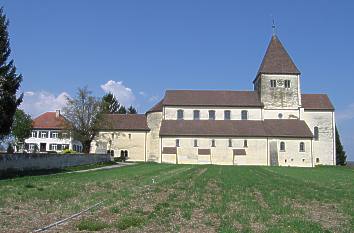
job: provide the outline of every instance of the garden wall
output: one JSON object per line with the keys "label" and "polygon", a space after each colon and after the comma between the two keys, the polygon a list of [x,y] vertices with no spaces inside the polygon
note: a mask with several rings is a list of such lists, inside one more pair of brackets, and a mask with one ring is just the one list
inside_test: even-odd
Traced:
{"label": "garden wall", "polygon": [[20,171],[39,170],[60,169],[71,166],[75,166],[105,162],[111,161],[111,156],[108,154],[0,154],[0,173],[7,171]]}

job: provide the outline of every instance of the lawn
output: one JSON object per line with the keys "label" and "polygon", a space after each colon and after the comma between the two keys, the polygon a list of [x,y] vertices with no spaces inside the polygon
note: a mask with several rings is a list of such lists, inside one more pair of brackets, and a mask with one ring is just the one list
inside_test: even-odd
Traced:
{"label": "lawn", "polygon": [[261,167],[176,165],[158,164],[138,164],[116,169],[81,173],[23,177],[0,181],[0,232],[29,232],[67,217],[103,200],[102,205],[67,223],[56,227],[47,232],[86,232],[90,231],[113,232],[276,232],[354,232],[354,169],[329,167],[309,168]]}

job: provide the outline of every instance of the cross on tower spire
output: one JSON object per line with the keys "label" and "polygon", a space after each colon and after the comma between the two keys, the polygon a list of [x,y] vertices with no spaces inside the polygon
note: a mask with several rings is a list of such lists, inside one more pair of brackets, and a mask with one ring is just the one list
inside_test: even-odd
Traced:
{"label": "cross on tower spire", "polygon": [[272,19],[272,30],[273,36],[276,35],[276,27],[274,17]]}

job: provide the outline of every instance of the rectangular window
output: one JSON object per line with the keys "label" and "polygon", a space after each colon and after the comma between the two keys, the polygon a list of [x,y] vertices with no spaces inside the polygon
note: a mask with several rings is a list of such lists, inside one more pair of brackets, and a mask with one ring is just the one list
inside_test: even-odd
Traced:
{"label": "rectangular window", "polygon": [[248,141],[246,140],[244,140],[244,148],[247,148],[248,146]]}
{"label": "rectangular window", "polygon": [[215,140],[213,138],[211,141],[211,147],[215,147]]}
{"label": "rectangular window", "polygon": [[243,110],[241,113],[241,119],[244,120],[248,120],[248,111],[247,110]]}
{"label": "rectangular window", "polygon": [[231,120],[231,111],[229,110],[225,110],[224,113],[224,120]]}
{"label": "rectangular window", "polygon": [[290,88],[291,86],[291,81],[289,80],[285,80],[284,83],[285,88]]}
{"label": "rectangular window", "polygon": [[305,146],[304,142],[300,142],[300,144],[299,148],[300,146],[299,151],[301,152],[305,152]]}
{"label": "rectangular window", "polygon": [[270,80],[271,87],[274,88],[276,87],[276,80]]}
{"label": "rectangular window", "polygon": [[200,111],[198,110],[194,110],[193,113],[193,119],[196,120],[200,120]]}
{"label": "rectangular window", "polygon": [[315,141],[318,141],[319,139],[319,128],[318,127],[314,127],[314,137]]}
{"label": "rectangular window", "polygon": [[32,137],[35,137],[33,138],[37,137],[37,132],[36,131],[32,131]]}
{"label": "rectangular window", "polygon": [[176,147],[180,147],[180,140],[178,139],[176,139]]}
{"label": "rectangular window", "polygon": [[58,138],[59,135],[58,132],[53,132],[52,134],[52,138]]}
{"label": "rectangular window", "polygon": [[194,147],[198,147],[198,140],[196,138],[194,141]]}
{"label": "rectangular window", "polygon": [[319,158],[316,158],[316,163],[319,163],[320,162]]}
{"label": "rectangular window", "polygon": [[47,132],[41,132],[41,138],[47,138]]}
{"label": "rectangular window", "polygon": [[232,139],[229,139],[228,142],[228,146],[230,147],[234,146],[232,144]]}
{"label": "rectangular window", "polygon": [[209,120],[215,120],[215,111],[214,110],[210,110],[209,113]]}
{"label": "rectangular window", "polygon": [[36,144],[29,144],[29,149],[30,151],[34,151],[35,145]]}
{"label": "rectangular window", "polygon": [[69,149],[69,144],[62,144],[62,150]]}
{"label": "rectangular window", "polygon": [[178,110],[177,113],[177,119],[179,120],[183,120],[184,117],[183,114],[184,116],[183,112],[184,114],[183,110]]}
{"label": "rectangular window", "polygon": [[49,146],[49,150],[56,151],[57,149],[57,144],[50,144]]}

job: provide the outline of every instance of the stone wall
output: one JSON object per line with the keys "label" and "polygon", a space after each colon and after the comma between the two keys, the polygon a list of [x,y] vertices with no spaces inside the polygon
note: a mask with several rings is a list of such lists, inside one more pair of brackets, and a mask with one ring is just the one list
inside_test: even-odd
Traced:
{"label": "stone wall", "polygon": [[7,170],[18,171],[38,170],[55,169],[59,169],[72,166],[91,164],[102,162],[106,162],[111,161],[110,155],[106,154],[0,154],[0,173]]}

